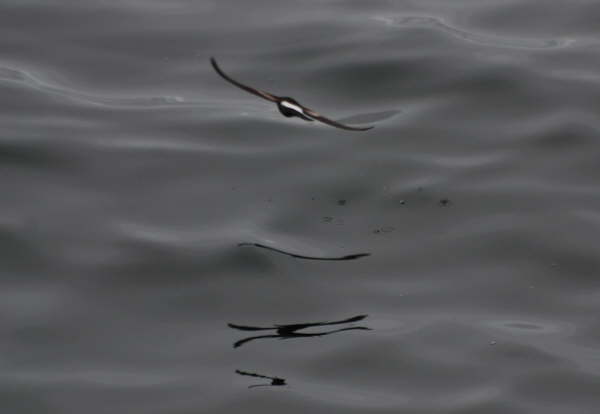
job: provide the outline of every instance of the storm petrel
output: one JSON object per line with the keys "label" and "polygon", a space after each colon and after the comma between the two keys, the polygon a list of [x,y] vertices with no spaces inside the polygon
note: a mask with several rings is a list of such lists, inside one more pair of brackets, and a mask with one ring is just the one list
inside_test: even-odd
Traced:
{"label": "storm petrel", "polygon": [[292,98],[288,97],[280,97],[245,85],[233,79],[223,72],[213,57],[211,57],[211,63],[216,72],[224,79],[238,87],[248,92],[270,101],[276,103],[279,110],[285,117],[298,117],[306,121],[311,121],[316,120],[335,127],[342,129],[354,131],[365,131],[373,128],[373,126],[365,127],[354,127],[345,125],[327,118],[321,115],[315,111],[302,105]]}

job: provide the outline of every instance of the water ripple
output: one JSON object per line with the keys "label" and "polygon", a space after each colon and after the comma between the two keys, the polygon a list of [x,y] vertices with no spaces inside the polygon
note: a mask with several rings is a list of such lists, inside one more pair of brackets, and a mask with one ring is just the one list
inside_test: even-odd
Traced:
{"label": "water ripple", "polygon": [[116,98],[93,95],[60,86],[53,85],[38,78],[27,71],[0,66],[0,82],[8,82],[17,83],[27,88],[61,96],[72,99],[92,104],[113,107],[134,107],[143,108],[173,106],[190,106],[199,104],[187,100],[179,96],[162,96],[138,97]]}
{"label": "water ripple", "polygon": [[575,41],[572,39],[542,39],[520,38],[510,38],[480,33],[473,32],[451,26],[442,19],[432,16],[373,16],[372,20],[381,22],[388,26],[401,27],[420,27],[429,28],[442,31],[460,39],[470,42],[484,45],[505,48],[528,49],[552,49],[563,48],[571,45]]}

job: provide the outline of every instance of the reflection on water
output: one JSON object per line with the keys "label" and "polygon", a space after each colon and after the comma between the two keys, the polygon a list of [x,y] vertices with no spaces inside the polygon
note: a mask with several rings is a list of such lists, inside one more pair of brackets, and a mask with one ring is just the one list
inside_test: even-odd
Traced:
{"label": "reflection on water", "polygon": [[286,380],[282,378],[263,375],[261,374],[248,372],[240,370],[234,371],[239,375],[272,380],[271,382],[266,384],[257,384],[248,386],[248,388],[252,388],[268,386],[283,386],[287,385]]}
{"label": "reflection on water", "polygon": [[371,328],[362,326],[356,327],[347,327],[333,330],[318,332],[297,332],[307,328],[344,324],[364,320],[369,315],[359,315],[344,320],[328,322],[318,322],[280,325],[274,325],[271,327],[263,327],[240,325],[230,323],[227,325],[231,328],[246,331],[276,331],[273,334],[261,335],[247,337],[237,341],[233,345],[234,349],[246,343],[259,339],[275,338],[282,339],[317,337],[324,336],[345,331],[356,330],[371,330]]}
{"label": "reflection on water", "polygon": [[352,260],[363,257],[370,256],[370,253],[360,253],[341,256],[325,257],[327,256],[311,256],[298,254],[289,252],[276,248],[257,243],[240,243],[237,245],[241,247],[246,246],[252,246],[277,252],[291,257],[308,260],[340,261]]}

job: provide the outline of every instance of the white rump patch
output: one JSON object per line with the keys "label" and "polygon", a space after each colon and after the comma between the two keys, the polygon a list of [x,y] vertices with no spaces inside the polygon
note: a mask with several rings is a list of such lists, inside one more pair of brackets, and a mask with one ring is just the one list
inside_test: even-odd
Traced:
{"label": "white rump patch", "polygon": [[298,106],[288,101],[283,100],[282,102],[281,100],[281,105],[294,110],[298,112],[303,114],[304,113],[301,107]]}

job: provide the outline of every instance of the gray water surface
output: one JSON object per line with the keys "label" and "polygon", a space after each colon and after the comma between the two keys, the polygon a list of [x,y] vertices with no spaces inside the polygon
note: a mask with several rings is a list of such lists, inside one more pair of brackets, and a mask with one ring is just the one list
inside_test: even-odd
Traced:
{"label": "gray water surface", "polygon": [[[495,413],[592,414],[600,410],[600,71],[600,4],[596,1],[442,1],[261,1],[124,0],[116,2],[7,0],[0,2],[0,227],[1,405],[7,413],[163,414],[214,413]],[[278,95],[289,96],[333,119],[376,128],[366,132],[351,132],[281,116],[274,105],[227,84],[209,66],[212,55],[233,78]],[[253,330],[278,325],[340,322],[360,314],[368,317],[338,324]],[[322,258],[371,253],[353,260],[307,260],[286,254]]]}

